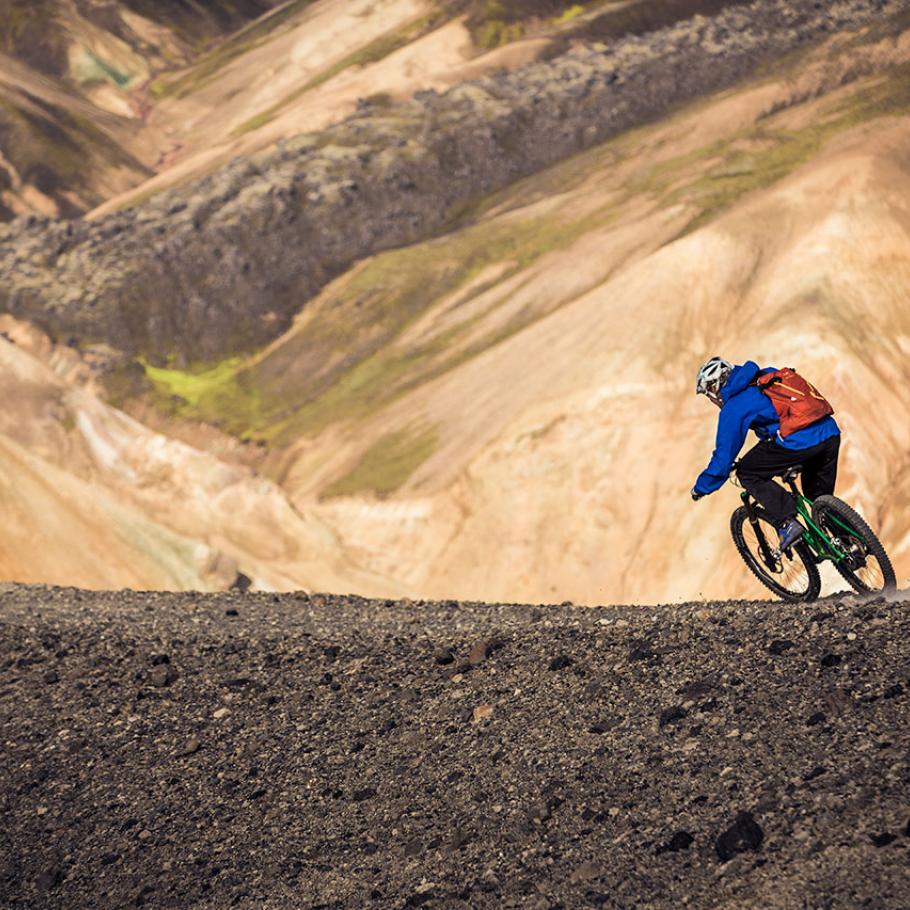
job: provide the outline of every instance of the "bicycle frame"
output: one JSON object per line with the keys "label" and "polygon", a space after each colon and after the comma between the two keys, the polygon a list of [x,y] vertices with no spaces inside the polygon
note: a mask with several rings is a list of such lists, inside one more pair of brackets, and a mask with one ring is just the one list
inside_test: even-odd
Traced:
{"label": "bicycle frame", "polygon": [[[802,539],[810,548],[819,561],[829,560],[837,564],[848,557],[813,520],[811,512],[812,502],[796,486],[795,481],[791,476],[784,479],[795,499],[798,513],[805,527]],[[757,519],[753,507],[754,502],[748,492],[742,491],[741,497],[753,527],[757,529]],[[770,566],[774,563],[773,553],[762,534],[756,534],[766,564]],[[833,520],[853,536],[856,532],[833,515]]]}
{"label": "bicycle frame", "polygon": [[[812,503],[802,493],[796,492],[795,494],[798,513],[807,526],[802,539],[806,542],[818,559],[823,560],[830,560],[836,564],[846,558],[847,554],[838,548],[827,534],[812,521],[811,512]],[[835,521],[849,531],[850,529],[836,518],[832,516]]]}

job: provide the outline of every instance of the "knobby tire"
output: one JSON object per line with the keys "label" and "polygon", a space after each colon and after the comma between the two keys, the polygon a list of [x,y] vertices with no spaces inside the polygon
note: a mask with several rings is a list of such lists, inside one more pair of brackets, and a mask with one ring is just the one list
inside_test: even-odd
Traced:
{"label": "knobby tire", "polygon": [[836,562],[835,566],[843,578],[859,593],[879,593],[896,588],[896,578],[892,564],[882,544],[866,522],[853,508],[835,496],[825,495],[817,497],[813,504],[813,519],[828,535],[836,537],[844,532],[837,524],[828,520],[831,516],[835,516],[850,527],[859,539],[867,555],[875,558],[881,573],[882,583],[874,586],[865,582],[856,572],[866,569],[865,565],[855,570],[846,559]]}
{"label": "knobby tire", "polygon": [[[760,558],[753,554],[746,540],[744,530],[746,525],[751,526],[747,508],[743,505],[732,514],[730,526],[734,544],[746,564],[759,581],[778,596],[790,602],[800,602],[813,601],[820,595],[821,581],[814,557],[809,547],[802,541],[795,543],[790,549],[791,556],[783,555],[784,560],[791,559],[800,563],[805,571],[805,584],[794,590],[793,586],[788,587],[778,581],[778,576],[769,569]],[[763,522],[773,529],[774,525],[769,516],[760,506],[753,506],[755,515]],[[767,542],[772,552],[777,546],[776,536],[772,536]]]}

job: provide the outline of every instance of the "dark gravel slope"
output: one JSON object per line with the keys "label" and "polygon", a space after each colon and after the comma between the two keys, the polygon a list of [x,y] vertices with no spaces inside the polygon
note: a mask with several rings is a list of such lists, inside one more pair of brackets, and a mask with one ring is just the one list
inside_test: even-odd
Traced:
{"label": "dark gravel slope", "polygon": [[0,906],[55,908],[335,907],[906,908],[910,903],[910,603],[860,603],[846,597],[810,606],[735,603],[633,609],[373,602],[343,597],[103,593],[9,587],[0,597]]}

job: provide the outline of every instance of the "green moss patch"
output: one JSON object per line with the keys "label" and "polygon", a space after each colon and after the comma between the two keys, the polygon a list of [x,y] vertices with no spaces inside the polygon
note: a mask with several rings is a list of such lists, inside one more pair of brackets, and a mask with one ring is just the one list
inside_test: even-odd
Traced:
{"label": "green moss patch", "polygon": [[578,4],[574,4],[566,9],[557,17],[553,20],[555,25],[564,25],[574,20],[579,16],[584,13],[584,7]]}
{"label": "green moss patch", "polygon": [[398,490],[433,453],[438,448],[438,432],[433,428],[416,428],[412,427],[383,435],[364,452],[355,466],[349,471],[322,491],[321,499],[370,493],[383,499]]}
{"label": "green moss patch", "polygon": [[583,6],[566,0],[523,0],[523,2],[509,3],[502,0],[474,0],[469,6],[467,24],[475,44],[482,49],[492,49],[520,39],[525,35],[528,29],[552,24],[554,20],[558,23],[565,17],[567,21],[585,10]]}
{"label": "green moss patch", "polygon": [[486,23],[493,21],[500,21],[508,24],[537,22],[551,22],[562,18],[568,21],[583,12],[586,7],[595,7],[602,4],[594,2],[580,4],[575,0],[519,0],[513,3],[506,0],[472,0],[467,5],[467,21],[469,26],[474,28],[481,27]]}
{"label": "green moss patch", "polygon": [[192,372],[168,368],[145,365],[146,375],[158,386],[166,390],[169,395],[176,396],[191,407],[198,407],[204,398],[214,389],[222,386],[234,377],[241,362],[238,358],[231,358],[217,365],[198,372]]}
{"label": "green moss patch", "polygon": [[524,28],[522,24],[517,22],[510,23],[497,19],[489,19],[473,31],[473,39],[476,45],[486,50],[494,49],[519,40],[524,36]]}
{"label": "green moss patch", "polygon": [[146,377],[152,385],[151,403],[160,411],[185,419],[203,421],[219,427],[241,439],[255,439],[255,428],[262,423],[261,414],[264,406],[258,390],[237,377],[243,362],[240,358],[231,358],[211,366],[190,370],[156,367],[143,362]]}

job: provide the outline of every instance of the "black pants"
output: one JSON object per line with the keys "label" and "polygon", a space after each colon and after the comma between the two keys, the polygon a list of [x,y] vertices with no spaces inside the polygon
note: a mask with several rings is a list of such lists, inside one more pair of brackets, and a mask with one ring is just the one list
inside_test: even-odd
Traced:
{"label": "black pants", "polygon": [[784,448],[772,440],[762,441],[750,450],[740,461],[737,470],[737,476],[742,485],[766,510],[774,521],[779,525],[796,515],[796,504],[792,494],[772,479],[794,465],[802,465],[802,491],[810,499],[834,492],[840,443],[840,436],[836,435],[813,447],[795,451]]}

